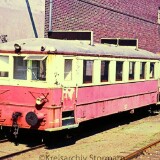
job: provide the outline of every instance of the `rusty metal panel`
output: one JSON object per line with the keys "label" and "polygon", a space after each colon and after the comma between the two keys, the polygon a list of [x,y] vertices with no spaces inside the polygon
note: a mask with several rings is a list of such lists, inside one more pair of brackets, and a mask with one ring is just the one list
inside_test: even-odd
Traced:
{"label": "rusty metal panel", "polygon": [[123,97],[116,99],[112,99],[95,103],[86,104],[82,104],[78,106],[77,107],[77,120],[80,124],[80,122],[96,118],[113,114],[130,110],[144,106],[152,104],[155,104],[157,101],[157,93],[147,93],[145,94],[140,95],[136,95],[129,97]]}
{"label": "rusty metal panel", "polygon": [[[148,81],[129,83],[117,84],[113,84],[101,86],[97,86],[83,87],[78,89],[78,94],[77,105],[91,103],[108,100],[111,99],[116,99],[130,96],[131,97],[135,95],[147,94],[148,93],[156,92],[158,91],[157,84],[158,83],[157,80],[152,80],[154,81]],[[85,99],[84,97],[85,94]]]}
{"label": "rusty metal panel", "polygon": [[62,97],[63,101],[62,99],[63,105],[63,106],[62,110],[65,111],[74,110],[76,101],[76,89],[74,88],[63,88],[63,96]]}

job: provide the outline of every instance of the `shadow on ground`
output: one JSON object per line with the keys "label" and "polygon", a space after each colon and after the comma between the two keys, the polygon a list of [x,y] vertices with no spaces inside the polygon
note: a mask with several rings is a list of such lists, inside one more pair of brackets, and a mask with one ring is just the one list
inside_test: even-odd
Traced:
{"label": "shadow on ground", "polygon": [[[108,116],[106,117],[99,118],[81,123],[78,128],[73,129],[69,130],[65,130],[54,132],[49,133],[47,132],[41,132],[24,130],[20,130],[18,137],[19,138],[15,140],[13,136],[11,135],[7,135],[9,138],[9,140],[17,145],[20,144],[24,144],[28,146],[29,147],[33,147],[42,143],[43,142],[45,142],[47,150],[48,149],[52,149],[59,148],[75,144],[79,139],[82,139],[102,132],[108,130],[112,129],[116,127],[128,124],[134,121],[136,121],[149,116],[154,116],[158,114],[159,114],[159,107],[154,107],[153,113],[150,109],[151,106],[143,108],[142,108],[135,110],[135,114],[130,114],[129,112],[125,112]],[[6,136],[2,130],[0,130],[0,139],[2,139],[7,138],[4,136]]]}

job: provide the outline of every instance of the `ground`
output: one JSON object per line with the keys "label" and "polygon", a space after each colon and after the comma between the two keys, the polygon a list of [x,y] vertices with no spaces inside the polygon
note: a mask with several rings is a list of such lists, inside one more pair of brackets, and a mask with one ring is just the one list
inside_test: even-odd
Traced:
{"label": "ground", "polygon": [[[52,144],[51,147],[29,152],[27,154],[23,154],[17,157],[13,158],[13,160],[29,159],[32,160],[102,160],[106,159],[110,157],[120,159],[120,157],[127,155],[132,152],[145,146],[154,141],[159,139],[160,135],[160,114],[143,118],[139,118],[131,120],[124,122],[119,119],[127,115],[124,114],[118,118],[114,116],[115,117],[104,119],[106,118],[100,120],[99,122],[93,121],[93,123],[83,124],[77,132],[74,133],[77,135],[70,135],[70,134],[63,139],[59,139],[59,143],[55,144],[51,141]],[[105,120],[111,121],[109,122],[104,123]],[[113,126],[108,124],[113,123]],[[23,146],[21,143],[19,147]],[[103,124],[101,123],[103,120]],[[102,126],[99,125],[102,124]]]}

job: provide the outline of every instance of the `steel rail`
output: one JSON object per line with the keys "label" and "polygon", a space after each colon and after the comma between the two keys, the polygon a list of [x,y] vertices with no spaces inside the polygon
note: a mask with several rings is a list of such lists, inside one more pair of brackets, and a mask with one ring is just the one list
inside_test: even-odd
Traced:
{"label": "steel rail", "polygon": [[1,141],[0,139],[0,143],[9,142],[9,140],[7,139],[2,139]]}
{"label": "steel rail", "polygon": [[13,153],[6,155],[0,157],[0,160],[3,159],[11,158],[12,157],[17,156],[23,153],[24,153],[35,150],[41,148],[45,147],[45,144],[41,144],[36,146],[35,146],[24,150]]}
{"label": "steel rail", "polygon": [[152,143],[134,152],[124,157],[124,160],[130,160],[139,156],[143,154],[143,152],[144,152],[148,149],[153,147],[154,146],[155,146],[160,143],[160,140],[157,141]]}

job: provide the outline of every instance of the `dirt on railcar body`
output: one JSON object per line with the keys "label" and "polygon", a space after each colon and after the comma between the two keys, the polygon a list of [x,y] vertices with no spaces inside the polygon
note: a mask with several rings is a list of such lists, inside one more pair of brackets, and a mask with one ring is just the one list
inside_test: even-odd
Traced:
{"label": "dirt on railcar body", "polygon": [[[93,160],[103,160],[111,158],[116,160],[121,158],[136,150],[141,148],[154,141],[159,139],[160,135],[160,113],[151,116],[143,115],[143,111],[141,115],[129,115],[125,113],[104,118],[97,120],[90,121],[80,125],[81,126],[73,131],[72,133],[70,129],[67,135],[67,131],[63,132],[57,132],[54,138],[54,133],[51,137],[49,146],[45,148],[34,151],[28,152],[27,154],[23,154],[11,159],[16,160],[26,159],[35,160]],[[128,119],[127,121],[124,119]]]}

